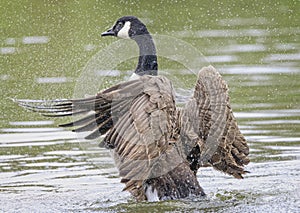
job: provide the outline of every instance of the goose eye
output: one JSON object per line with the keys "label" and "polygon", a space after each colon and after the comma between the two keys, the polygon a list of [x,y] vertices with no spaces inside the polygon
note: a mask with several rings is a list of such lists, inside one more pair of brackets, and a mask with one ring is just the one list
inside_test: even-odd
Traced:
{"label": "goose eye", "polygon": [[119,22],[116,27],[118,31],[119,30],[123,27],[124,24],[121,22]]}

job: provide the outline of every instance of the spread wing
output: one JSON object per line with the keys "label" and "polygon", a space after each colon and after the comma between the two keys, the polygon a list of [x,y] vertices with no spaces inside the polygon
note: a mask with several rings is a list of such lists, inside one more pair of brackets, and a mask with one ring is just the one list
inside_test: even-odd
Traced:
{"label": "spread wing", "polygon": [[239,130],[236,120],[232,112],[230,105],[227,85],[218,72],[211,66],[208,66],[200,70],[193,97],[189,101],[181,112],[181,142],[188,160],[189,160],[191,169],[196,172],[200,166],[204,166],[208,164],[212,165],[215,169],[219,170],[238,178],[242,178],[242,174],[246,173],[243,166],[249,163],[249,158],[247,157],[249,153],[249,148],[244,137]]}
{"label": "spread wing", "polygon": [[158,77],[144,76],[139,79],[143,80],[142,84],[144,85],[143,89],[138,96],[132,99],[130,107],[119,119],[112,128],[105,138],[105,144],[109,147],[114,148],[114,156],[120,175],[122,178],[121,182],[126,184],[124,190],[128,190],[139,200],[145,200],[145,181],[166,175],[185,160],[178,154],[175,143],[176,135],[173,131],[176,123],[176,111],[172,86],[169,80],[163,77]]}
{"label": "spread wing", "polygon": [[139,80],[135,80],[116,85],[93,96],[86,98],[69,100],[65,99],[61,100],[13,100],[21,106],[31,111],[37,112],[45,116],[54,117],[79,116],[79,118],[72,122],[59,125],[62,127],[74,127],[73,132],[90,132],[85,138],[88,139],[94,139],[107,133],[118,119],[119,115],[124,113],[128,108],[132,97],[136,97],[143,87]]}
{"label": "spread wing", "polygon": [[[91,131],[87,138],[95,138],[105,133],[104,145],[108,148],[113,150],[116,165],[122,178],[122,182],[126,184],[124,190],[128,190],[139,200],[145,200],[146,196],[145,191],[147,186],[146,181],[151,181],[152,185],[165,187],[165,191],[171,194],[177,194],[175,190],[170,193],[170,187],[176,189],[179,176],[175,171],[185,172],[187,181],[186,188],[188,189],[188,181],[195,183],[194,189],[186,190],[187,195],[194,190],[200,193],[202,189],[183,158],[179,154],[176,144],[178,133],[176,130],[177,122],[177,113],[174,100],[173,88],[170,81],[164,77],[150,76],[143,76],[138,79],[117,85],[101,92],[95,96],[82,99],[45,101],[15,100],[18,104],[32,111],[38,112],[44,115],[58,117],[64,116],[79,115],[80,119],[70,123],[59,125],[65,127],[71,127],[76,126],[75,132]],[[158,196],[165,196],[161,191]],[[180,192],[177,196],[181,196],[184,192]]]}

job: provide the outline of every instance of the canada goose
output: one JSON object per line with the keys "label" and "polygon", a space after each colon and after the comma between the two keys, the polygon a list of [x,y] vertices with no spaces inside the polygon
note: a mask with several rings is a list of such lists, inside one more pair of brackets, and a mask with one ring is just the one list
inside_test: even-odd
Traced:
{"label": "canada goose", "polygon": [[[73,131],[77,132],[90,131],[86,139],[93,139],[105,134],[103,142],[106,148],[113,150],[116,164],[121,178],[121,182],[125,184],[124,190],[128,191],[139,201],[145,200],[154,201],[183,198],[191,195],[200,196],[206,195],[200,186],[196,176],[197,171],[200,167],[209,165],[218,170],[238,178],[243,178],[242,175],[246,173],[243,166],[249,163],[248,155],[249,149],[244,137],[240,132],[230,106],[227,86],[217,71],[211,66],[205,67],[200,70],[193,95],[183,108],[177,107],[175,103],[174,92],[171,82],[165,77],[157,75],[157,60],[154,42],[145,25],[138,18],[131,16],[126,16],[119,19],[111,29],[103,33],[102,36],[114,36],[134,40],[139,47],[140,53],[137,67],[132,80],[118,84],[100,92],[94,96],[80,99],[45,101],[15,100],[19,105],[33,111],[49,116],[59,117],[63,116],[82,115],[81,119],[59,126],[66,127],[76,127]],[[89,113],[94,110],[94,114]]]}

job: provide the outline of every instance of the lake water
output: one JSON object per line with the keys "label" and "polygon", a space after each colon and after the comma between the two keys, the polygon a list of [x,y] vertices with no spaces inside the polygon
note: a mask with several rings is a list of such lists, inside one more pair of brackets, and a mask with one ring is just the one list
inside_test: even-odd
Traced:
{"label": "lake water", "polygon": [[[0,85],[1,91],[0,118],[0,212],[242,212],[300,212],[300,207],[300,43],[300,1],[238,1],[223,3],[215,1],[112,1],[21,1],[4,0],[0,4]],[[229,85],[232,107],[242,132],[249,142],[251,163],[245,168],[251,172],[242,180],[238,180],[209,168],[200,169],[197,176],[207,195],[206,199],[194,198],[154,203],[138,203],[126,192],[122,192],[123,187],[108,150],[98,147],[98,141],[77,141],[77,134],[56,126],[67,119],[50,119],[24,110],[12,102],[9,98],[42,99],[69,98],[74,96],[75,88],[94,56],[110,47],[117,38],[101,38],[100,33],[106,30],[120,17],[129,14],[136,15],[146,23],[150,32],[157,36],[162,35],[187,43],[203,54],[208,62],[217,68]],[[162,54],[159,61],[160,72],[173,80],[181,102],[190,94],[196,78],[183,64],[164,58]],[[98,75],[103,77],[96,89],[100,89],[125,79],[135,67],[135,58],[121,63],[109,72],[100,69]],[[183,57],[186,53],[179,51],[176,56]],[[159,47],[158,52],[167,46]]]}

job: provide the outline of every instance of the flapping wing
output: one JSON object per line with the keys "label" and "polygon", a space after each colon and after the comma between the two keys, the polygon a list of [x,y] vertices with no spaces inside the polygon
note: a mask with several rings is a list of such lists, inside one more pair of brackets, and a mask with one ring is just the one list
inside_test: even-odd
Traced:
{"label": "flapping wing", "polygon": [[[39,101],[25,100],[14,100],[21,106],[33,111],[38,112],[46,116],[58,117],[76,115],[82,116],[79,120],[59,126],[67,127],[78,126],[74,131],[92,131],[86,138],[94,138],[106,133],[104,140],[104,145],[108,148],[113,149],[115,159],[122,181],[126,185],[124,189],[132,193],[138,200],[142,200],[146,199],[145,190],[145,181],[150,179],[155,182],[156,178],[164,175],[166,183],[172,177],[178,177],[170,171],[186,168],[186,160],[179,156],[176,146],[176,135],[175,128],[177,120],[176,111],[172,86],[170,81],[164,77],[150,76],[143,76],[138,79],[120,84],[110,88],[92,97],[82,99],[70,100]],[[200,185],[196,190],[201,191]],[[191,176],[191,179],[196,177]]]}
{"label": "flapping wing", "polygon": [[208,164],[212,165],[216,169],[224,172],[238,178],[242,178],[242,174],[246,173],[243,166],[249,163],[249,158],[247,157],[249,153],[249,148],[244,137],[239,130],[236,120],[232,112],[230,105],[227,85],[218,72],[212,67],[212,66],[208,66],[200,70],[193,97],[187,104],[181,113],[181,138],[185,154],[190,162],[191,169],[196,172],[199,167]]}
{"label": "flapping wing", "polygon": [[128,190],[139,200],[145,200],[145,190],[144,181],[165,175],[184,161],[179,155],[172,142],[174,125],[176,122],[176,111],[172,87],[170,81],[163,77],[158,77],[144,76],[140,78],[144,87],[137,97],[132,98],[130,107],[119,119],[115,124],[104,140],[108,147],[114,148],[114,155],[119,172],[122,178],[122,182],[126,184],[124,190]]}
{"label": "flapping wing", "polygon": [[107,133],[118,119],[119,115],[124,113],[129,107],[131,99],[137,96],[140,91],[142,90],[143,86],[139,80],[135,80],[116,85],[93,96],[86,98],[69,100],[65,99],[59,100],[13,100],[21,106],[31,111],[37,112],[45,116],[52,117],[79,116],[78,120],[68,123],[59,125],[62,127],[76,127],[71,131],[78,132],[83,132],[87,131],[90,133],[84,138],[89,139],[93,139]]}

